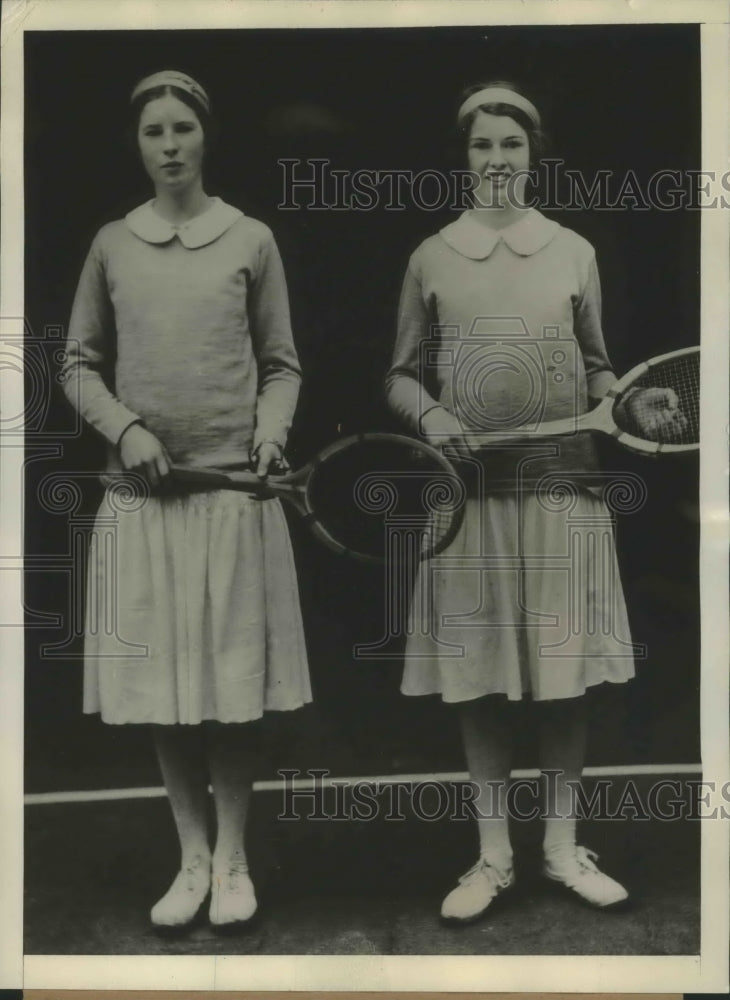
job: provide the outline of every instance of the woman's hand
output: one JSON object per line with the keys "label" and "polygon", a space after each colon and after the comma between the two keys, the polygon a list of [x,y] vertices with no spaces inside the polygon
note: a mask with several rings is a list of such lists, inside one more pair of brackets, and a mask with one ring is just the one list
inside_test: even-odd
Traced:
{"label": "woman's hand", "polygon": [[155,487],[170,473],[171,461],[163,444],[152,434],[139,424],[132,424],[124,432],[119,443],[120,456],[123,469],[143,476],[150,486]]}
{"label": "woman's hand", "polygon": [[263,441],[250,453],[250,463],[254,471],[260,478],[265,479],[269,473],[281,474],[289,470],[289,465],[284,457],[281,446],[276,441]]}
{"label": "woman's hand", "polygon": [[421,419],[422,432],[429,444],[438,449],[450,448],[461,452],[470,451],[464,436],[462,426],[459,420],[442,406],[436,406],[425,413]]}
{"label": "woman's hand", "polygon": [[670,388],[653,387],[644,389],[640,387],[625,400],[624,409],[643,437],[649,440],[670,442],[678,439],[687,428],[688,423],[679,406],[679,400],[676,393]]}

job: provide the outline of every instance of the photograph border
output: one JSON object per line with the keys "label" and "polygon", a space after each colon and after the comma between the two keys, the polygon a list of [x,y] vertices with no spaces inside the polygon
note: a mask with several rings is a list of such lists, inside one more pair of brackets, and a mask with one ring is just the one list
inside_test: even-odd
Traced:
{"label": "photograph border", "polygon": [[[730,314],[730,210],[704,206],[701,230],[702,447],[700,465],[701,544],[701,739],[703,778],[719,791],[707,798],[702,826],[701,953],[697,956],[203,956],[22,956],[23,826],[23,650],[21,488],[24,455],[21,438],[4,439],[0,453],[0,621],[14,623],[0,630],[0,814],[3,818],[0,882],[4,887],[4,904],[0,916],[0,987],[37,989],[220,990],[329,990],[485,992],[725,992],[728,988],[728,821],[709,817],[722,806],[719,790],[730,778],[728,723],[728,382]],[[29,31],[213,28],[246,30],[267,27],[405,27],[479,24],[508,25],[701,23],[702,75],[702,169],[728,171],[730,90],[728,5],[722,0],[494,0],[425,0],[401,3],[388,0],[292,0],[187,0],[160,2],[133,0],[112,5],[94,0],[17,0],[3,4],[0,154],[2,209],[0,256],[0,341],[14,340],[23,335],[23,35]],[[0,367],[0,392],[5,416],[24,413],[22,372]]]}

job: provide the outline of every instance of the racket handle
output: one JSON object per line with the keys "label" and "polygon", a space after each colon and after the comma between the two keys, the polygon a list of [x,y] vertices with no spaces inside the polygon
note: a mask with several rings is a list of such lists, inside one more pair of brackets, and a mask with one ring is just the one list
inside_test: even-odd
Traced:
{"label": "racket handle", "polygon": [[234,490],[251,493],[264,497],[270,497],[274,495],[270,485],[254,473],[246,471],[225,472],[221,470],[211,469],[200,469],[178,466],[172,466],[171,471],[173,482],[182,486],[195,487],[205,489],[221,489]]}

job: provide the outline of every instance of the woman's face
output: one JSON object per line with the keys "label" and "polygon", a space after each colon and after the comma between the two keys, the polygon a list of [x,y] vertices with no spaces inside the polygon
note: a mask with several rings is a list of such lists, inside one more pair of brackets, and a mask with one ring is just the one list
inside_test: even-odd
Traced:
{"label": "woman's face", "polygon": [[530,148],[528,135],[523,127],[510,117],[478,111],[473,121],[468,142],[468,168],[478,175],[479,181],[474,193],[476,206],[500,207],[509,204],[524,204],[524,193],[530,162]]}
{"label": "woman's face", "polygon": [[204,132],[198,117],[190,107],[172,95],[165,95],[149,102],[143,107],[140,117],[137,135],[143,164],[157,190],[180,190],[188,187],[200,179],[205,148]]}

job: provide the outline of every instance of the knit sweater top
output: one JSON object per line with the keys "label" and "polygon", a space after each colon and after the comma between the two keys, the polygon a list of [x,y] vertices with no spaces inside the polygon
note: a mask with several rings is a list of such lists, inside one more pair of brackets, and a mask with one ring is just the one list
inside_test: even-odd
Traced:
{"label": "knit sweater top", "polygon": [[249,450],[265,439],[284,444],[297,401],[301,376],[291,331],[287,291],[282,263],[271,230],[215,197],[206,211],[181,226],[174,227],[155,212],[150,201],[97,233],[83,268],[72,308],[63,378],[66,395],[81,414],[109,443],[108,470],[119,469],[118,443],[126,428],[138,421],[162,441],[175,464],[231,468],[247,464]]}
{"label": "knit sweater top", "polygon": [[[466,432],[499,431],[525,424],[581,415],[589,407],[589,397],[600,398],[616,380],[607,355],[601,325],[601,294],[595,254],[588,241],[531,208],[513,225],[497,230],[484,226],[468,212],[422,243],[411,256],[401,292],[396,347],[386,382],[388,403],[406,426],[421,433],[421,418],[439,404],[458,417]],[[581,434],[491,451],[486,471],[496,488],[514,486],[517,463],[533,482],[548,470],[580,474],[599,472],[593,440]],[[524,460],[534,453],[534,463]]]}

